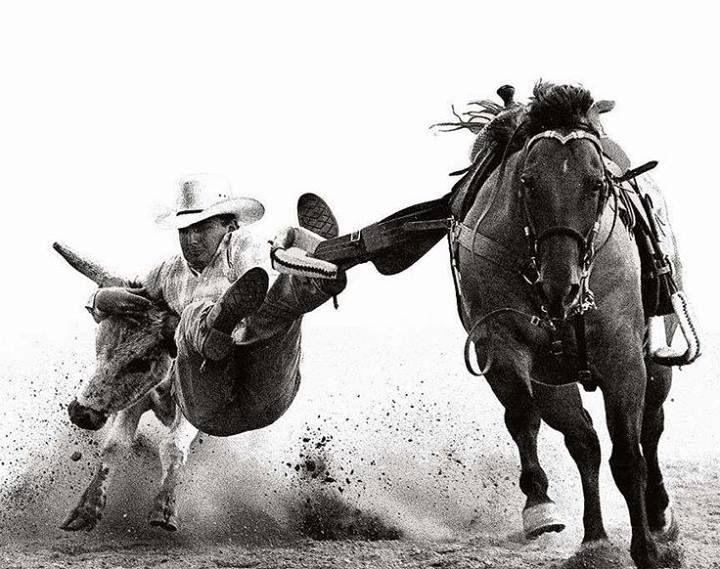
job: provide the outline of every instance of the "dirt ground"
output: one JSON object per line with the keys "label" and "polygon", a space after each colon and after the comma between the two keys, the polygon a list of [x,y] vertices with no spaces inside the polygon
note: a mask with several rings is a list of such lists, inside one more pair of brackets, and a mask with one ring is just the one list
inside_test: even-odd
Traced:
{"label": "dirt ground", "polygon": [[[607,468],[609,449],[600,396],[590,395],[585,401],[595,420],[604,450],[600,489],[610,542],[580,551],[582,510],[579,478],[558,434],[543,428],[539,452],[551,484],[550,492],[566,519],[566,531],[527,542],[520,534],[523,497],[519,489],[517,452],[503,425],[501,409],[484,382],[469,379],[459,359],[460,334],[448,335],[439,346],[435,337],[409,346],[391,332],[380,338],[348,329],[342,340],[359,347],[338,360],[327,337],[306,337],[303,387],[290,412],[270,428],[228,439],[200,438],[192,449],[178,501],[181,529],[173,534],[149,526],[145,521],[160,476],[156,447],[161,431],[153,418],[145,421],[125,466],[113,481],[104,517],[93,532],[67,533],[57,528],[77,500],[96,465],[101,436],[80,431],[67,422],[65,406],[91,361],[56,355],[36,361],[33,374],[21,367],[8,370],[10,409],[0,435],[2,443],[0,498],[0,567],[13,569],[180,568],[501,568],[600,569],[630,567],[628,513]],[[680,372],[667,407],[667,426],[661,449],[666,480],[680,527],[680,539],[667,550],[668,567],[720,568],[720,493],[716,418],[720,407],[714,377],[714,358],[692,370]],[[405,359],[384,358],[383,365],[367,369],[368,359],[403,351]]]}
{"label": "dirt ground", "polygon": [[[588,568],[633,567],[627,552],[627,536],[612,530],[610,543],[574,552],[574,541],[561,535],[547,535],[535,541],[526,541],[516,532],[500,535],[483,532],[473,533],[472,528],[442,540],[410,538],[370,541],[360,538],[332,540],[314,539],[289,533],[260,536],[240,536],[240,543],[234,543],[231,535],[215,542],[190,542],[181,534],[168,534],[148,527],[145,531],[133,530],[98,531],[94,533],[66,534],[56,531],[36,536],[11,537],[7,534],[0,550],[0,566],[9,569],[63,568],[67,569],[125,568],[201,569],[206,568],[363,568],[501,568],[510,569],[533,568]],[[718,473],[711,469],[683,463],[668,467],[668,479],[675,490],[674,505],[681,527],[680,539],[672,548],[669,558],[675,561],[668,566],[695,568],[720,568],[720,508],[718,504]]]}

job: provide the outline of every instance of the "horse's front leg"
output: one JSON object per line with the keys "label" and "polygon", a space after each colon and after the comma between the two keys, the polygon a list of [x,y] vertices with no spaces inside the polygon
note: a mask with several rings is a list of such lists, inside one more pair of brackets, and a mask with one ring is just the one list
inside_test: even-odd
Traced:
{"label": "horse's front leg", "polygon": [[147,401],[143,399],[135,405],[117,413],[112,421],[110,431],[101,451],[101,461],[90,483],[85,490],[76,506],[67,516],[60,528],[67,531],[93,530],[102,517],[107,498],[107,490],[112,476],[120,463],[126,460],[127,455],[131,452],[132,445],[140,418],[148,408]]}
{"label": "horse's front leg", "polygon": [[[642,355],[638,353],[634,359],[627,358],[623,361],[616,360],[615,373],[611,380],[600,382],[604,395],[608,428],[613,447],[610,459],[611,470],[617,486],[624,497],[628,507],[632,529],[631,548],[631,556],[639,569],[655,569],[658,565],[658,549],[651,535],[646,508],[647,466],[641,450],[641,432],[646,384],[646,375]],[[623,346],[622,350],[628,355],[635,351],[630,346]]]}
{"label": "horse's front leg", "polygon": [[599,472],[601,460],[601,452],[600,443],[589,414],[583,406],[577,384],[560,387],[550,387],[537,383],[533,385],[534,398],[540,410],[542,418],[552,427],[563,434],[566,446],[580,473],[584,500],[584,512],[583,516],[584,534],[583,542],[587,543],[607,539],[602,518],[599,489]]}
{"label": "horse's front leg", "polygon": [[186,461],[189,448],[199,432],[197,428],[193,427],[185,417],[177,409],[175,419],[168,434],[162,441],[160,445],[160,456],[163,474],[160,492],[156,496],[149,518],[149,524],[159,527],[169,531],[176,531],[179,527],[179,521],[176,511],[176,494],[180,479],[181,470]]}
{"label": "horse's front leg", "polygon": [[[503,357],[499,354],[494,358],[494,362],[487,374],[488,381],[495,394],[505,408],[505,420],[506,426],[518,448],[521,464],[520,487],[527,498],[523,513],[523,528],[525,536],[529,539],[534,539],[544,533],[562,531],[565,527],[554,503],[547,494],[548,480],[537,455],[537,437],[540,426],[540,414],[531,396],[529,385],[529,356],[517,352],[511,357]],[[484,355],[478,347],[478,358],[480,362]]]}

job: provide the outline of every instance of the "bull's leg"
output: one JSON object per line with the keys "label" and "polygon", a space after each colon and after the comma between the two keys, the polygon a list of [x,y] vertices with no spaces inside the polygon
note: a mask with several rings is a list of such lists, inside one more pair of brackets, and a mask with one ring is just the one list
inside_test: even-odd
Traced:
{"label": "bull's leg", "polygon": [[648,360],[647,364],[648,376],[641,440],[647,466],[648,475],[646,493],[646,504],[648,520],[651,531],[656,533],[662,540],[670,540],[677,537],[677,526],[674,520],[658,459],[658,443],[664,429],[664,414],[663,405],[670,389],[672,378],[671,368],[658,365]]}
{"label": "bull's leg", "polygon": [[60,527],[66,531],[93,530],[101,518],[106,504],[107,488],[117,465],[124,461],[131,450],[139,419],[148,408],[146,398],[135,405],[116,414],[112,422],[109,433],[101,452],[101,461],[93,478],[81,497],[77,505],[69,514]]}
{"label": "bull's leg", "polygon": [[176,512],[176,493],[179,482],[181,470],[186,461],[189,448],[199,432],[197,428],[193,427],[183,415],[178,412],[169,433],[162,441],[160,445],[160,456],[163,473],[161,489],[154,501],[153,507],[149,516],[149,524],[159,527],[169,531],[176,531],[180,525]]}
{"label": "bull's leg", "polygon": [[534,387],[534,394],[544,420],[553,428],[559,431],[564,435],[566,447],[574,460],[580,473],[584,499],[583,521],[584,525],[584,543],[607,539],[602,518],[599,490],[599,472],[601,460],[600,444],[590,416],[583,406],[579,391],[576,385],[561,388],[545,387],[537,383]]}
{"label": "bull's leg", "polygon": [[[527,498],[523,513],[523,528],[527,539],[534,539],[543,533],[562,531],[566,526],[560,519],[555,504],[547,495],[548,483],[547,477],[539,462],[537,451],[537,436],[540,425],[540,414],[531,397],[528,386],[517,369],[509,368],[505,369],[497,362],[488,374],[488,380],[494,392],[505,408],[505,421],[507,428],[518,448],[521,464],[520,488]],[[482,358],[482,354],[477,355]]]}
{"label": "bull's leg", "polygon": [[646,384],[644,367],[640,357],[638,362],[629,361],[617,368],[623,376],[616,379],[614,385],[603,385],[608,428],[613,447],[610,459],[611,470],[617,486],[624,497],[628,507],[632,529],[631,548],[631,556],[639,569],[655,569],[658,565],[658,549],[649,529],[646,505],[647,465],[641,451],[641,431]]}

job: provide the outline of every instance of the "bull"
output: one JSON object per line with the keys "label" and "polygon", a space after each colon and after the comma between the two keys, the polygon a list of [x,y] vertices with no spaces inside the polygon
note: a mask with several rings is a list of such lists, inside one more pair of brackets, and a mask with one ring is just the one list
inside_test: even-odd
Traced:
{"label": "bull", "polygon": [[[175,351],[174,334],[179,318],[164,305],[149,301],[148,310],[138,315],[110,314],[98,323],[96,335],[96,365],[92,376],[68,407],[71,422],[82,429],[97,430],[108,424],[108,434],[100,453],[100,461],[90,482],[60,527],[66,531],[92,530],[102,517],[112,477],[131,449],[141,417],[151,411],[168,430],[159,444],[159,453],[162,469],[160,487],[149,514],[149,524],[170,531],[178,530],[179,524],[175,506],[178,481],[190,447],[199,432],[179,411],[171,395],[172,376],[170,372]],[[114,286],[133,286],[132,282],[109,273],[94,262],[86,260],[64,245],[56,243],[52,246],[70,265],[101,287]]]}

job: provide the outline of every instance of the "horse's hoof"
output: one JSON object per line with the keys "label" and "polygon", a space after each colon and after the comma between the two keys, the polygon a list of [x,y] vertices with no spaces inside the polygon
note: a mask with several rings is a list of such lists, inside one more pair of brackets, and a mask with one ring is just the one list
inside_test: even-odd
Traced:
{"label": "horse's hoof", "polygon": [[665,544],[676,541],[679,535],[679,526],[671,504],[665,508],[665,523],[662,529],[653,531],[653,535],[658,542]]}
{"label": "horse's hoof", "polygon": [[554,502],[548,502],[525,508],[522,513],[524,534],[527,539],[535,539],[544,533],[553,532],[559,532],[565,529],[565,524],[561,519],[557,507]]}

